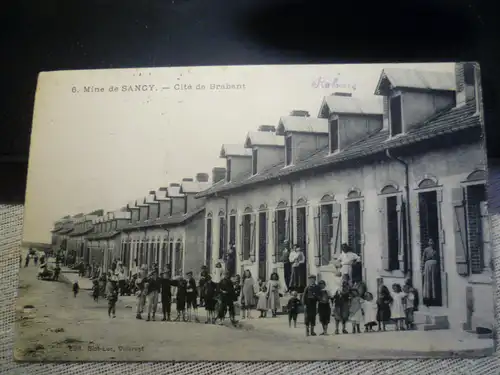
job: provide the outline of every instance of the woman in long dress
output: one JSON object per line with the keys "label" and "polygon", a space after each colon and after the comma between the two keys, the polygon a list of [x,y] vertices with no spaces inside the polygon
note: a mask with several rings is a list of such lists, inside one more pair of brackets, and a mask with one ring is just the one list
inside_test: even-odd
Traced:
{"label": "woman in long dress", "polygon": [[269,311],[271,309],[272,317],[276,317],[277,310],[280,308],[280,295],[281,285],[279,281],[279,275],[275,272],[271,274],[270,279],[267,286],[267,290],[268,298],[267,296]]}
{"label": "woman in long dress", "polygon": [[257,284],[253,278],[251,274],[250,270],[245,270],[242,277],[241,286],[241,318],[245,320],[245,311],[246,313],[246,318],[251,318],[250,314],[251,310],[254,306],[255,302],[255,297],[258,291],[256,288]]}
{"label": "woman in long dress", "polygon": [[428,246],[424,249],[422,257],[423,273],[423,291],[422,295],[424,304],[428,307],[434,302],[437,297],[438,281],[439,274],[438,259],[438,254],[434,247],[434,242],[431,238],[428,241]]}

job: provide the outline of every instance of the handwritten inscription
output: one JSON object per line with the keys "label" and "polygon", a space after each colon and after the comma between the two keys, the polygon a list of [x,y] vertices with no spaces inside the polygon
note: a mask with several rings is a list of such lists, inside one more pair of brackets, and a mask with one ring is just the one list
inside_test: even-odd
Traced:
{"label": "handwritten inscription", "polygon": [[338,76],[333,78],[327,77],[319,77],[312,81],[312,88],[318,88],[322,89],[326,88],[337,89],[342,89],[356,91],[356,83],[352,83],[342,82]]}
{"label": "handwritten inscription", "polygon": [[225,91],[246,90],[246,84],[238,83],[233,83],[213,84],[215,83],[205,84],[177,83],[171,86],[168,85],[160,86],[153,84],[118,85],[111,85],[108,87],[93,85],[86,85],[81,87],[73,86],[72,85],[71,92],[75,94],[115,93],[121,92],[124,93],[150,92],[169,91],[189,91],[193,90],[200,91]]}

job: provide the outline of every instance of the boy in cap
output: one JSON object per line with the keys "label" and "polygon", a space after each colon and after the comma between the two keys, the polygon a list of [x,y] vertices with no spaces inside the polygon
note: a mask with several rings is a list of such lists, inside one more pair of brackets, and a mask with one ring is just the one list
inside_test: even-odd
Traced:
{"label": "boy in cap", "polygon": [[[155,270],[148,276],[148,283],[146,295],[147,299],[147,321],[151,320],[155,321],[155,316],[157,308],[159,294],[161,287],[160,281],[158,279],[158,274]],[[151,316],[152,313],[152,318]]]}
{"label": "boy in cap", "polygon": [[186,297],[186,302],[188,313],[188,320],[191,321],[194,313],[194,321],[199,322],[197,314],[197,297],[198,297],[196,281],[193,277],[193,273],[194,272],[190,271],[186,274],[187,278]]}
{"label": "boy in cap", "polygon": [[316,321],[317,309],[318,299],[319,301],[320,290],[316,282],[316,276],[311,274],[308,278],[308,284],[304,290],[302,298],[302,303],[304,307],[304,313],[306,329],[306,336],[316,336],[314,329]]}

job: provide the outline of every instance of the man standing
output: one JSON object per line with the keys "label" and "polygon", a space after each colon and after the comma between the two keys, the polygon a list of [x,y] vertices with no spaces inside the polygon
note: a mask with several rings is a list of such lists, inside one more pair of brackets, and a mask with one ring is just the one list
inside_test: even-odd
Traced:
{"label": "man standing", "polygon": [[148,283],[146,298],[147,298],[147,310],[148,314],[147,317],[147,321],[151,320],[155,321],[155,316],[157,308],[160,290],[161,288],[160,280],[158,278],[158,274],[155,270],[149,275],[147,283]]}
{"label": "man standing", "polygon": [[122,263],[120,261],[118,264],[117,272],[116,272],[118,280],[118,287],[120,295],[122,296],[124,295],[125,287],[125,281],[126,279],[125,270]]}
{"label": "man standing", "polygon": [[317,309],[318,302],[320,293],[320,289],[316,283],[316,276],[310,275],[308,278],[308,284],[304,291],[302,298],[302,303],[304,307],[304,315],[306,330],[306,336],[317,336],[314,330],[316,321]]}
{"label": "man standing", "polygon": [[204,307],[204,286],[209,275],[208,271],[207,266],[203,265],[201,268],[200,276],[199,278],[198,293],[200,301],[200,307]]}
{"label": "man standing", "polygon": [[136,315],[136,319],[142,319],[141,313],[142,314],[145,303],[145,297],[146,299],[145,290],[145,281],[146,283],[145,272],[147,272],[143,269],[139,269],[136,280],[135,279],[136,292],[137,302]]}
{"label": "man standing", "polygon": [[235,318],[235,314],[234,303],[236,296],[233,282],[231,281],[229,272],[227,270],[224,274],[224,278],[219,282],[220,301],[219,312],[218,317],[222,326],[227,309],[229,310],[229,314],[232,324],[236,323]]}

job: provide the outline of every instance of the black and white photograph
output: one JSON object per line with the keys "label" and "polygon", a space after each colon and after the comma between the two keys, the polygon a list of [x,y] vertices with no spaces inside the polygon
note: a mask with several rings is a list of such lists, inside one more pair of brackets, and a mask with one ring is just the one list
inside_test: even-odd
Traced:
{"label": "black and white photograph", "polygon": [[40,72],[38,79],[31,137],[17,299],[14,356],[17,361],[280,361],[481,357],[493,355],[495,333],[492,241],[487,192],[488,176],[479,63],[472,62],[382,64],[222,66],[181,68],[150,68]]}

